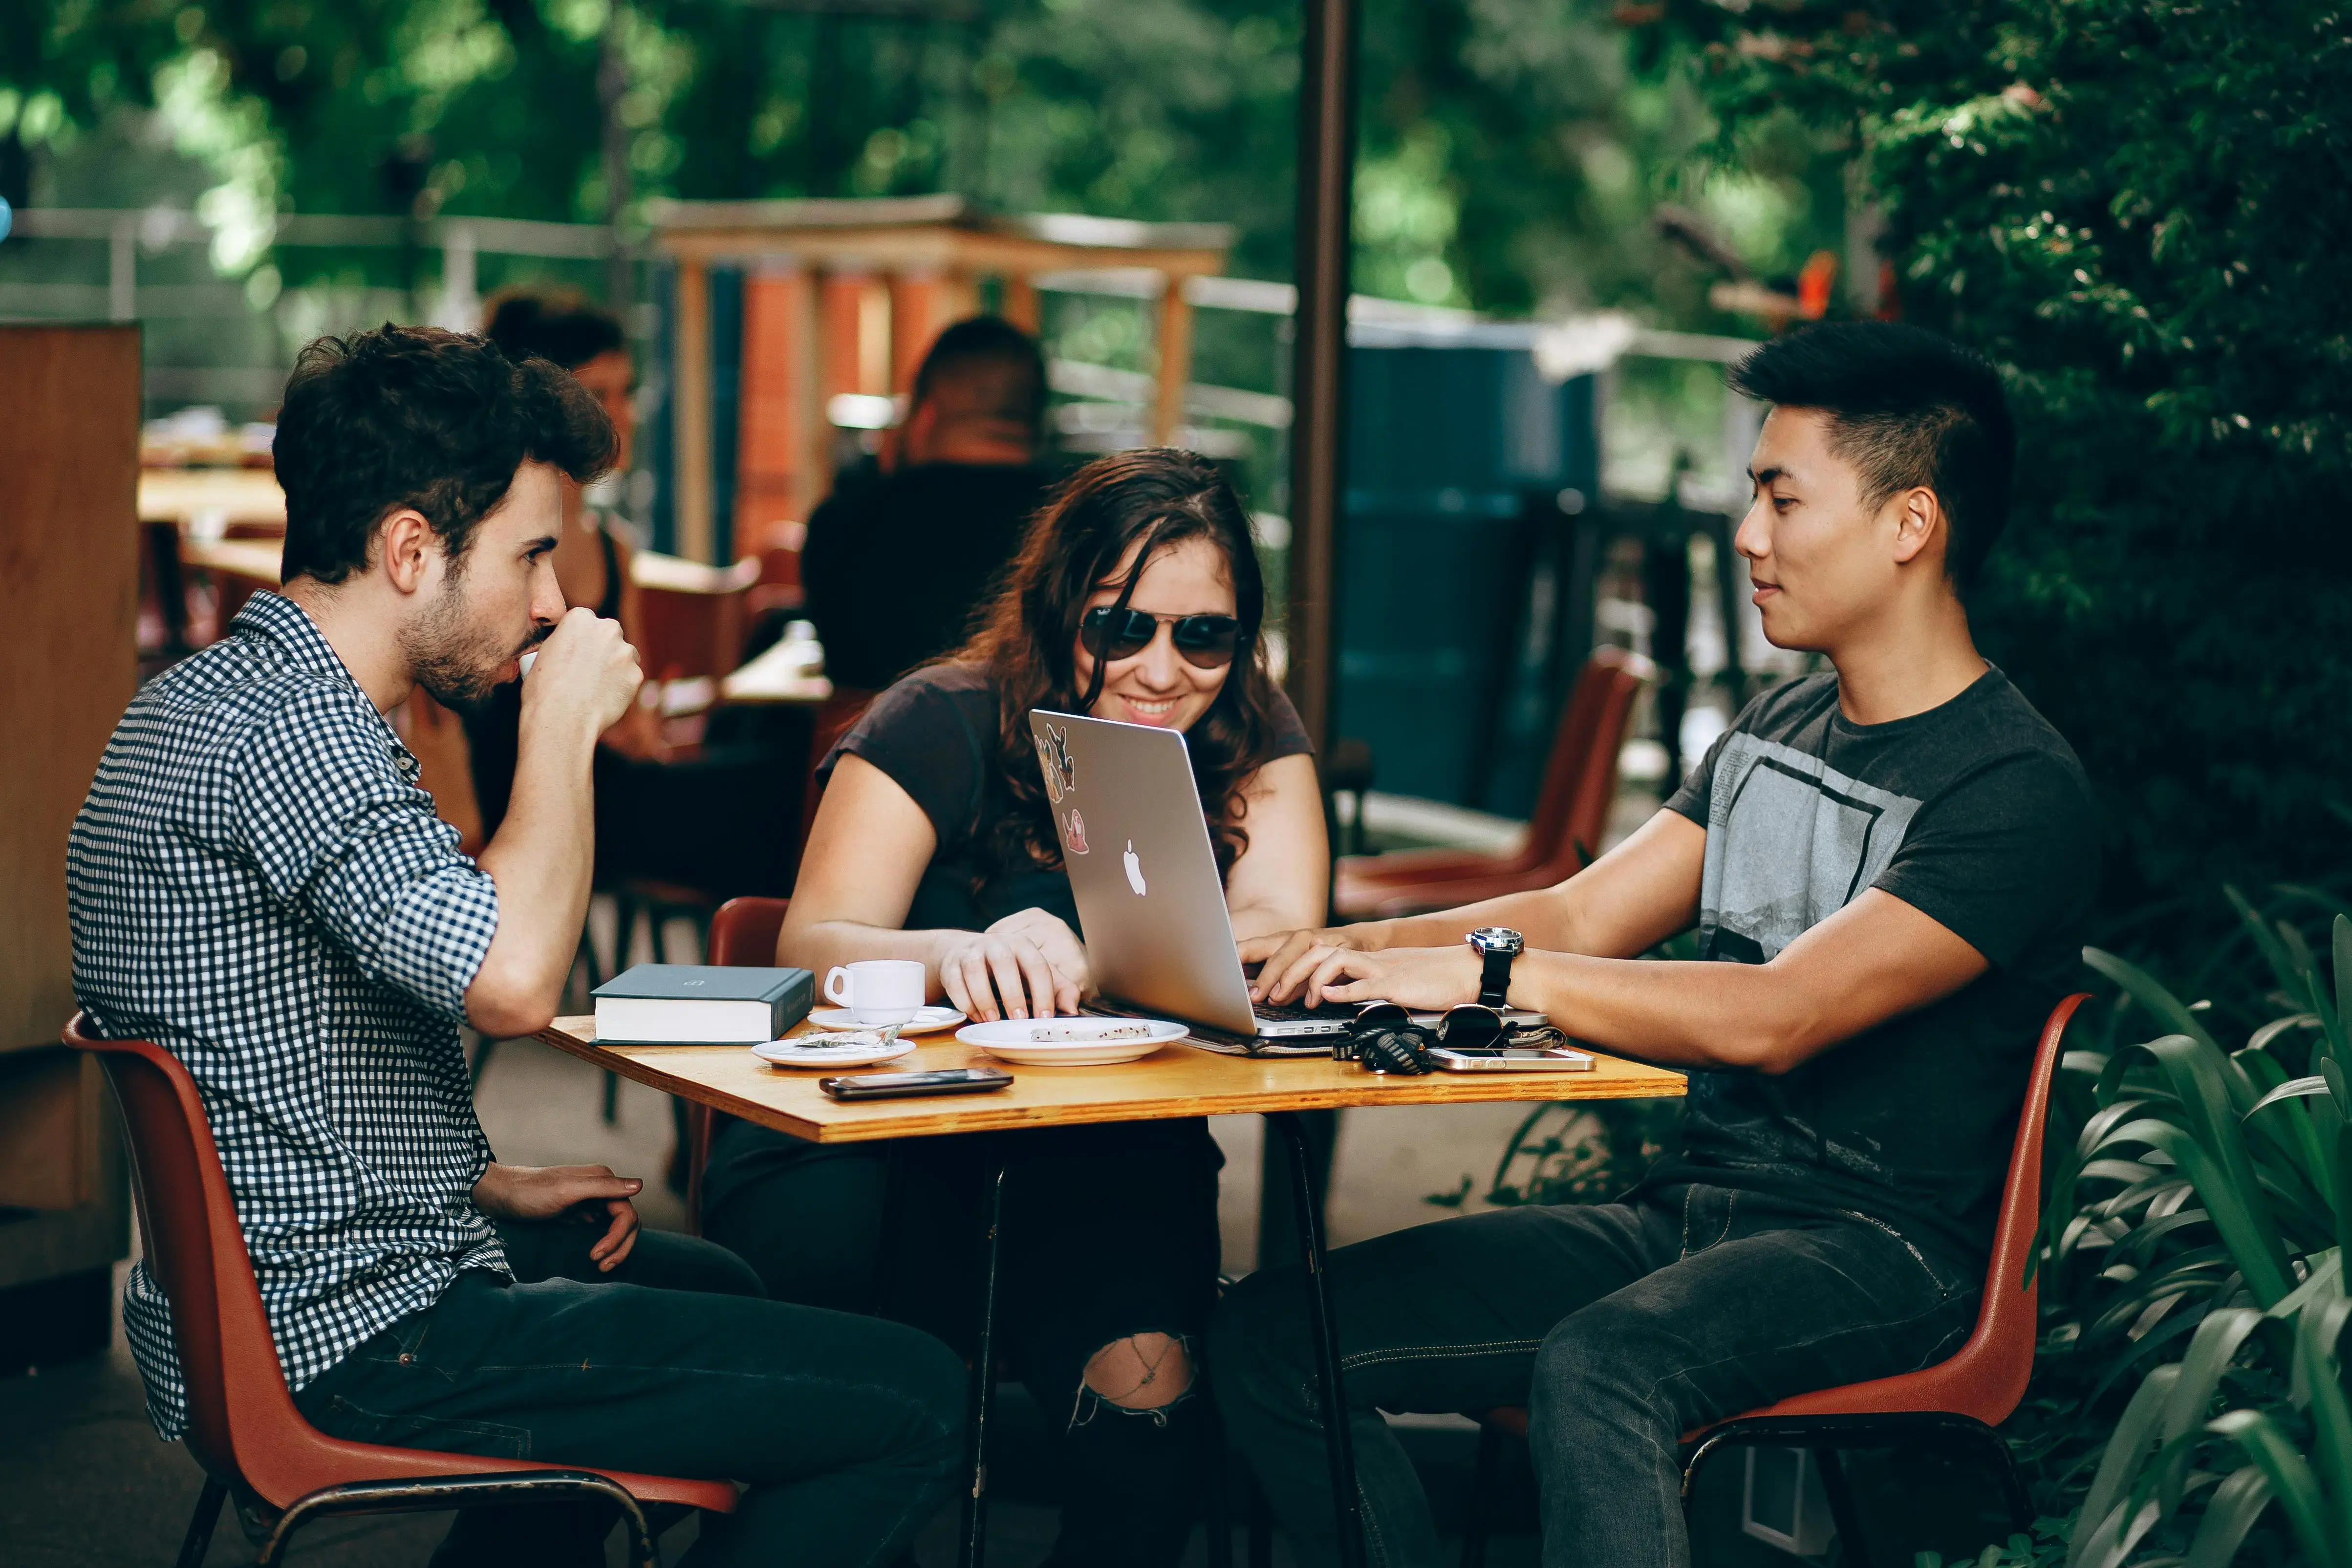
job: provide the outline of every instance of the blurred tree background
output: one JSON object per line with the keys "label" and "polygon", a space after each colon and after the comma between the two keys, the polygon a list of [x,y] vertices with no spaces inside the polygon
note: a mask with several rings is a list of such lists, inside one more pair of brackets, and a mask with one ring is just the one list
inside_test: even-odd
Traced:
{"label": "blurred tree background", "polygon": [[2104,944],[2159,956],[2175,975],[2219,959],[2216,938],[2233,936],[2214,884],[2322,883],[2341,890],[2352,802],[2352,538],[2341,517],[2352,458],[2352,15],[2315,0],[2151,5],[2147,0],[1901,0],[1874,5],[1736,6],[1675,0],[1662,29],[1690,53],[1727,145],[1794,115],[1852,153],[1883,214],[1905,313],[1974,345],[2011,369],[2022,443],[2018,509],[1971,611],[1983,644],[2076,746],[2101,792],[2108,844]]}
{"label": "blurred tree background", "polygon": [[[215,261],[238,271],[263,260],[267,218],[279,212],[448,214],[599,222],[607,216],[599,70],[612,55],[631,200],[961,193],[1000,209],[1235,224],[1237,272],[1288,277],[1299,13],[1296,0],[0,0],[0,194],[57,206],[90,205],[91,141],[131,120],[208,170],[205,215],[231,225]],[[1801,120],[1780,116],[1730,163],[1718,157],[1715,122],[1691,76],[1601,0],[1370,0],[1365,8],[1362,144],[1358,193],[1359,287],[1391,298],[1510,312],[1617,305],[1675,326],[1737,328],[1705,302],[1715,267],[1661,239],[1648,217],[1661,201],[1692,207],[1759,274],[1784,275],[1844,233],[1841,162]]]}

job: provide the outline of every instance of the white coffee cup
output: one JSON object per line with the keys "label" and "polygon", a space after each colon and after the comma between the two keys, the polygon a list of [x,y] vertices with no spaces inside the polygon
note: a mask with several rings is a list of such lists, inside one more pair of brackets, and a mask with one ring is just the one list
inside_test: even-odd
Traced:
{"label": "white coffee cup", "polygon": [[833,967],[824,978],[824,996],[835,1005],[848,1008],[858,1025],[879,1027],[909,1022],[924,1004],[926,970],[922,962],[910,960],[867,960]]}

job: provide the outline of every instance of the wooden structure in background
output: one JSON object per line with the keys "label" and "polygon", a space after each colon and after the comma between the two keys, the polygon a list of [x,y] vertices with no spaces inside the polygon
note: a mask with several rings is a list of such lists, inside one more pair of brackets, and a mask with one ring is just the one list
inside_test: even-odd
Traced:
{"label": "wooden structure in background", "polygon": [[142,346],[136,326],[0,325],[0,473],[8,476],[0,521],[0,891],[8,913],[0,922],[0,1334],[7,1369],[104,1346],[110,1321],[111,1266],[127,1249],[127,1194],[117,1138],[95,1068],[58,1045],[58,1031],[74,1009],[64,869],[68,834],[105,745],[136,686]]}
{"label": "wooden structure in background", "polygon": [[1222,272],[1234,233],[1223,224],[1157,225],[1070,215],[1009,217],[986,214],[956,195],[870,200],[659,202],[649,204],[656,249],[677,266],[672,415],[677,553],[708,561],[715,550],[709,268],[719,264],[744,267],[735,551],[756,555],[804,520],[830,486],[828,401],[843,393],[890,395],[907,392],[921,356],[941,328],[978,309],[982,280],[997,280],[1004,316],[1033,331],[1039,326],[1037,277],[1054,272],[1111,268],[1149,272],[1159,281],[1156,440],[1170,440],[1181,420],[1190,371],[1192,324],[1184,281]]}

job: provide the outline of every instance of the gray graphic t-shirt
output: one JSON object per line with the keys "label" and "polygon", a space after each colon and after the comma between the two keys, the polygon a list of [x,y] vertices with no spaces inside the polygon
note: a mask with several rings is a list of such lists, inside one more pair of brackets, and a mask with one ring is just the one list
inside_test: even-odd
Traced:
{"label": "gray graphic t-shirt", "polygon": [[1979,1266],[1986,1255],[2038,1027],[2079,971],[2080,929],[2095,889],[2095,808],[2073,750],[1996,668],[1958,696],[1930,711],[1880,726],[1856,726],[1840,715],[1834,674],[1792,681],[1753,701],[1666,805],[1706,828],[1698,936],[1705,959],[1768,963],[1807,930],[1874,886],[1921,910],[1978,949],[1990,968],[1953,996],[1835,1046],[1784,1076],[1723,1071],[1693,1073],[1681,1147],[1651,1174],[1652,1184],[1699,1181],[1871,1216],[1956,1261]]}

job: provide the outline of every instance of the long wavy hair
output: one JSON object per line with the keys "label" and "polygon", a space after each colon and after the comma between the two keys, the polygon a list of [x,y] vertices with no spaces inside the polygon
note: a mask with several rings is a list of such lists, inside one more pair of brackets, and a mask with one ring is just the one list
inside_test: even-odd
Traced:
{"label": "long wavy hair", "polygon": [[[1035,707],[1087,713],[1099,696],[1107,661],[1097,659],[1089,690],[1078,685],[1076,654],[1081,618],[1088,597],[1102,588],[1118,588],[1117,609],[1126,609],[1146,566],[1164,550],[1203,538],[1217,547],[1234,592],[1238,627],[1234,664],[1208,711],[1186,733],[1187,747],[1222,873],[1248,846],[1244,787],[1269,758],[1278,699],[1262,643],[1265,593],[1245,510],[1230,484],[1210,462],[1186,450],[1152,448],[1117,453],[1087,464],[1059,486],[1031,523],[1004,583],[969,642],[949,658],[986,667],[998,695],[997,765],[1010,789],[1014,808],[1001,821],[981,828],[995,864],[1059,866],[1060,851],[1027,717]],[[1119,575],[1131,550],[1135,566]]]}

